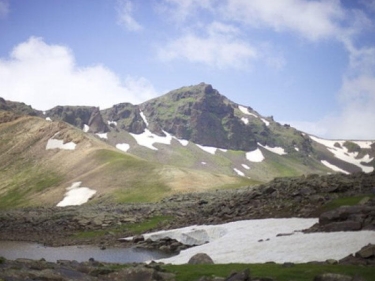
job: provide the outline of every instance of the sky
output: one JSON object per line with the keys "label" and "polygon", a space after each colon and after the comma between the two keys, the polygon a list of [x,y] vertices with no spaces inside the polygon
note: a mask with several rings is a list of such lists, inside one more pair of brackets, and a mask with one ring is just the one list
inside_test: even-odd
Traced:
{"label": "sky", "polygon": [[8,100],[24,102],[39,110],[46,110],[58,105],[83,105],[98,106],[103,109],[122,102],[137,104],[162,95],[171,90],[204,82],[210,84],[222,94],[234,102],[252,108],[264,116],[273,116],[275,121],[291,125],[305,132],[329,139],[375,139],[375,0],[146,0],[142,1],[128,0],[0,0],[0,96]]}

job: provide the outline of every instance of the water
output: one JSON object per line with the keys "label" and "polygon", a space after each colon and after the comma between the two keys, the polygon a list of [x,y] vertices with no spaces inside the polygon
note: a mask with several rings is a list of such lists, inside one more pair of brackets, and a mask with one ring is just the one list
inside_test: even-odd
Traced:
{"label": "water", "polygon": [[97,261],[113,263],[122,263],[143,262],[151,260],[155,260],[172,256],[171,254],[167,254],[159,251],[153,251],[144,249],[130,248],[109,248],[102,250],[96,246],[74,246],[52,247],[46,247],[39,244],[26,242],[4,241],[0,241],[0,256],[10,260],[14,260],[18,258],[24,258],[38,260],[43,258],[48,261],[55,262],[58,260],[75,260],[79,262],[87,261],[91,258],[93,258]]}

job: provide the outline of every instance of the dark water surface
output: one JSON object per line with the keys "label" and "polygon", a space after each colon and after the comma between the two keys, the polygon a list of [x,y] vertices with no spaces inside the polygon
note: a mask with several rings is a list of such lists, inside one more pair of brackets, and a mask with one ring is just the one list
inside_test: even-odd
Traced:
{"label": "dark water surface", "polygon": [[26,242],[4,241],[0,241],[0,256],[10,260],[14,260],[18,258],[24,258],[36,260],[43,258],[48,261],[55,262],[58,260],[75,260],[79,262],[88,261],[91,257],[98,261],[113,263],[123,263],[142,262],[170,257],[172,255],[156,251],[152,251],[143,249],[129,248],[109,248],[102,250],[96,246],[74,246],[52,247],[46,247],[39,244]]}

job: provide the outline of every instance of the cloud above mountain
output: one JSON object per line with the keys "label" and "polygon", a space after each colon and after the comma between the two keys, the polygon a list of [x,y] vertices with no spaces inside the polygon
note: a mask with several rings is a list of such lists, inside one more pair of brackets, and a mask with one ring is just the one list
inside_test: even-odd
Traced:
{"label": "cloud above mountain", "polygon": [[0,60],[0,87],[4,98],[22,102],[33,105],[37,105],[39,110],[46,110],[58,105],[82,105],[99,106],[103,109],[122,102],[139,103],[159,95],[149,81],[142,77],[133,77],[129,76],[122,79],[109,69],[102,65],[84,66],[76,65],[74,54],[67,46],[48,44],[41,38],[31,37],[26,41],[16,46],[10,54],[9,58]]}

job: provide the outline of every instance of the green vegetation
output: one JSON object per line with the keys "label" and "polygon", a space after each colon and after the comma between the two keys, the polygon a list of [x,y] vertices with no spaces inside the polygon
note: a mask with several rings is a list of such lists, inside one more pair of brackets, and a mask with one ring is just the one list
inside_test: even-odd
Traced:
{"label": "green vegetation", "polygon": [[335,199],[328,203],[323,206],[322,206],[321,212],[332,210],[338,208],[342,206],[351,206],[356,205],[362,200],[367,197],[375,197],[372,195],[368,195],[370,196],[359,196],[347,197],[343,197]]}
{"label": "green vegetation", "polygon": [[348,149],[348,152],[360,152],[361,150],[360,146],[357,144],[349,141],[345,141],[343,145],[345,147]]}
{"label": "green vegetation", "polygon": [[310,264],[297,264],[291,267],[283,267],[281,264],[268,263],[264,264],[227,264],[205,265],[163,265],[162,267],[168,271],[176,274],[176,281],[185,281],[198,280],[199,277],[204,276],[213,277],[211,276],[225,277],[229,276],[233,271],[239,272],[249,268],[250,270],[250,275],[254,277],[270,277],[276,280],[281,281],[297,280],[300,281],[309,281],[313,280],[315,276],[324,273],[338,273],[353,276],[358,275],[368,281],[375,280],[375,267],[365,267],[345,265]]}
{"label": "green vegetation", "polygon": [[[36,193],[44,190],[52,186],[56,186],[63,181],[63,176],[59,175],[55,172],[46,170],[36,167],[28,167],[24,169],[20,169],[20,171],[12,177],[10,181],[4,184],[7,191],[3,193],[0,197],[0,209],[4,209],[25,206],[28,204],[28,196],[31,196]],[[0,176],[1,179],[1,173]]]}

